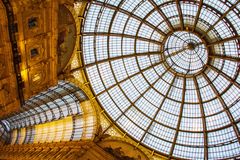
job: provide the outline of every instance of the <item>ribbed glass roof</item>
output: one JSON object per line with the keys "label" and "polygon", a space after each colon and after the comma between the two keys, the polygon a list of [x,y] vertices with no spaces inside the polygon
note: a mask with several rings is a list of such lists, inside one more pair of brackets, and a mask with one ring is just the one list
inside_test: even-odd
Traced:
{"label": "ribbed glass roof", "polygon": [[88,80],[97,99],[106,112],[119,127],[131,137],[141,144],[170,158],[199,159],[219,159],[240,156],[240,49],[240,0],[186,0],[182,1],[158,0],[99,0],[91,3],[85,13],[85,18],[82,30],[82,58]]}

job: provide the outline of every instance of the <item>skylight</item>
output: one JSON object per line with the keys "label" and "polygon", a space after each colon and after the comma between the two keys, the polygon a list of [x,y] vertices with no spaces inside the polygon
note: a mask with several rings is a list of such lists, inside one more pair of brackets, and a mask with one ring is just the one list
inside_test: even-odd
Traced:
{"label": "skylight", "polygon": [[190,159],[221,159],[239,156],[240,152],[240,64],[240,35],[240,1],[236,0],[181,1],[145,0],[99,0],[91,3],[85,13],[85,19],[82,31],[82,59],[84,63],[86,73],[94,93],[103,108],[117,125],[131,137],[145,146],[171,158],[172,157]]}

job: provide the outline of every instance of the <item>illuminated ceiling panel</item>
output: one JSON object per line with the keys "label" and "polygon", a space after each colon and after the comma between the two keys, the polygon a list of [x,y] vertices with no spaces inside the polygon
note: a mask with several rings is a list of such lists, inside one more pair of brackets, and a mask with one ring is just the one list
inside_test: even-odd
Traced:
{"label": "illuminated ceiling panel", "polygon": [[83,52],[82,59],[84,63],[86,73],[94,93],[101,105],[116,124],[126,133],[141,144],[169,157],[193,159],[223,159],[240,155],[240,77],[239,73],[240,51],[240,27],[240,3],[236,0],[183,1],[137,0],[99,0],[91,3],[85,13],[85,18],[82,30],[82,48]]}

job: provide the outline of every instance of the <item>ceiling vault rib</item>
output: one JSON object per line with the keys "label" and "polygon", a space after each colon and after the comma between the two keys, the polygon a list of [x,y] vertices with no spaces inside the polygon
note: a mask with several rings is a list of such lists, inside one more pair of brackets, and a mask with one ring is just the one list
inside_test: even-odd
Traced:
{"label": "ceiling vault rib", "polygon": [[[130,79],[139,74],[142,72],[146,71],[159,65],[163,63],[165,61],[161,61],[157,63],[147,67],[141,70],[138,70],[140,71],[133,74],[130,76],[129,76],[122,80],[117,83],[123,83],[123,82],[128,80],[129,79]],[[97,94],[96,96],[98,96],[106,91],[107,91],[112,88],[113,88],[118,84],[115,84],[111,86],[105,90]]]}
{"label": "ceiling vault rib", "polygon": [[167,24],[171,31],[172,31],[173,33],[174,29],[172,25],[166,16],[157,5],[153,0],[148,0],[154,7],[157,12],[158,10],[158,12],[162,17]]}
{"label": "ceiling vault rib", "polygon": [[[135,106],[135,103],[140,99],[145,96],[143,95],[148,92],[151,88],[152,86],[149,86],[143,93],[139,93],[141,94],[137,97],[137,99],[133,101],[135,102],[131,102],[130,98],[129,101],[131,104],[131,105],[126,108],[128,109],[125,109],[121,115],[116,119],[118,119],[123,115],[133,106]],[[141,113],[145,115],[145,113],[143,113],[140,109],[136,107],[136,109],[140,111]],[[157,81],[162,77],[160,77],[152,84],[155,85],[153,84],[157,83]],[[143,140],[141,139],[145,136],[141,136],[143,137],[138,141],[140,142]],[[166,70],[163,74],[163,75],[169,70],[170,69]]]}
{"label": "ceiling vault rib", "polygon": [[194,32],[196,28],[196,26],[198,22],[201,11],[203,3],[203,0],[200,0],[198,7],[198,9],[195,19],[194,24],[192,30]]}
{"label": "ceiling vault rib", "polygon": [[116,10],[129,16],[135,19],[141,21],[139,22],[143,21],[144,23],[145,24],[154,30],[155,30],[160,34],[164,36],[166,35],[165,33],[158,28],[154,26],[154,25],[147,21],[142,19],[142,18],[128,11],[121,8],[119,8],[115,6],[109,4],[98,2],[95,1],[94,4],[101,6],[106,7],[113,10]]}
{"label": "ceiling vault rib", "polygon": [[238,87],[239,88],[240,88],[240,84],[234,79],[233,79],[225,73],[217,68],[211,65],[207,64],[206,66],[211,69],[217,73],[221,75],[231,83]]}
{"label": "ceiling vault rib", "polygon": [[204,108],[201,95],[199,88],[199,87],[196,77],[194,77],[193,80],[194,80],[194,84],[196,89],[197,95],[199,102],[200,108],[202,119],[203,128],[204,142],[204,159],[207,160],[208,160],[208,139],[207,128],[205,116]]}
{"label": "ceiling vault rib", "polygon": [[202,73],[203,76],[206,80],[210,86],[217,97],[222,105],[222,106],[228,117],[231,123],[237,138],[239,143],[240,143],[240,132],[237,126],[234,121],[234,119],[225,102],[221,96],[218,91],[209,78],[205,73]]}
{"label": "ceiling vault rib", "polygon": [[[122,110],[122,114],[114,121],[118,121],[118,119],[119,119],[124,115],[125,115],[126,112],[133,107],[136,102],[142,97],[143,97],[143,95],[152,87],[148,86],[150,87],[142,93],[140,95],[133,103],[131,100],[126,94],[123,90],[121,86],[120,85],[120,81],[119,83],[115,75],[112,76],[114,76],[114,80],[117,82],[115,86],[119,86],[119,88],[130,103],[130,104],[123,112]],[[109,49],[110,51],[109,47],[109,43],[110,39],[108,36],[108,56],[110,56]],[[112,67],[112,65],[110,62],[110,67],[112,72],[114,73],[114,71]],[[111,24],[109,28],[109,33],[112,25],[113,24]],[[141,69],[138,73],[138,74],[142,73]],[[134,123],[131,119],[129,120],[133,122],[131,123]],[[136,109],[140,111],[137,107]],[[124,67],[126,67],[125,65],[124,63]],[[107,87],[107,89],[105,91],[109,89]],[[119,109],[121,110],[120,107]],[[135,38],[137,38],[136,36]]]}
{"label": "ceiling vault rib", "polygon": [[229,37],[224,39],[218,40],[216,42],[212,42],[208,44],[207,43],[207,47],[210,47],[214,45],[221,44],[226,42],[240,39],[240,35],[236,35],[236,36]]}
{"label": "ceiling vault rib", "polygon": [[152,39],[138,36],[131,35],[125,34],[114,33],[106,32],[85,32],[81,34],[84,36],[106,36],[121,37],[130,38],[135,39],[136,37],[136,39],[148,42],[151,42],[155,44],[162,45],[162,42]]}
{"label": "ceiling vault rib", "polygon": [[[162,107],[163,104],[167,98],[168,95],[172,87],[176,77],[175,75],[167,91],[166,95],[161,103],[158,108],[155,114],[154,115],[154,116],[151,121],[144,133],[141,139],[140,140],[141,143],[143,141],[143,139],[148,132],[154,121]],[[164,75],[166,72],[163,73],[163,74]]]}
{"label": "ceiling vault rib", "polygon": [[174,150],[177,140],[177,138],[179,133],[182,117],[183,113],[183,109],[185,100],[186,84],[186,77],[183,78],[183,82],[182,97],[182,102],[180,107],[180,111],[177,125],[176,131],[173,142],[172,146],[170,150],[169,157],[170,160],[173,154]]}
{"label": "ceiling vault rib", "polygon": [[[160,55],[164,53],[164,51],[154,51],[156,52],[151,52],[139,53],[129,54],[118,56],[119,57],[114,57],[106,59],[101,60],[91,63],[85,65],[85,67],[89,67],[97,65],[102,63],[118,60],[126,58],[138,57],[143,56],[159,55]],[[181,49],[177,51],[171,53],[164,57],[165,58],[161,60],[164,61],[168,58],[172,57],[188,49],[184,48],[182,49]]]}
{"label": "ceiling vault rib", "polygon": [[240,1],[238,1],[228,9],[216,22],[212,25],[210,27],[202,36],[201,38],[205,37],[207,34],[209,32],[222,20],[226,17],[228,13],[234,9]]}
{"label": "ceiling vault rib", "polygon": [[[135,104],[140,98],[144,97],[145,92],[146,93],[150,90],[152,86],[149,86],[144,92],[139,94],[140,95],[136,98],[137,99],[133,101],[135,102],[130,102],[132,101],[128,98],[127,98],[129,101],[131,105],[128,106],[127,109],[125,109],[122,113],[116,120],[117,121],[123,114],[124,116],[126,112],[133,106],[135,106]],[[153,84],[157,83],[157,81],[162,77],[160,77],[152,84],[155,85]],[[119,84],[121,83],[119,82],[114,86],[118,86],[116,85],[121,86]],[[167,70],[162,74],[164,75],[168,70]],[[137,74],[139,74],[143,71],[141,71]],[[135,108],[138,110],[139,110],[137,107]],[[139,140],[140,142],[142,141],[140,140]],[[143,137],[142,135],[142,137],[141,140]],[[109,91],[109,88],[108,89]]]}
{"label": "ceiling vault rib", "polygon": [[181,27],[181,30],[184,30],[184,23],[182,11],[180,3],[180,0],[176,0],[176,4],[179,16],[180,23]]}
{"label": "ceiling vault rib", "polygon": [[215,58],[213,59],[217,58],[220,59],[227,60],[235,62],[240,62],[240,57],[236,57],[224,55],[217,54],[213,54],[208,56],[211,58]]}
{"label": "ceiling vault rib", "polygon": [[131,58],[144,56],[157,55],[163,54],[159,51],[154,51],[156,52],[150,52],[140,53],[128,54],[115,57],[113,57],[106,59],[101,60],[91,63],[85,65],[85,67],[89,67],[97,65],[103,63],[112,61],[119,60],[126,58]]}

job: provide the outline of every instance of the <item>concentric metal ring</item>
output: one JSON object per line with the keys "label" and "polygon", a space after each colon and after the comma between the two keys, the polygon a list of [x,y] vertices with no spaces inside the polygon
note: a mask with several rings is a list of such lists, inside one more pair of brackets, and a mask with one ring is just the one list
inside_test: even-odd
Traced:
{"label": "concentric metal ring", "polygon": [[206,47],[206,44],[195,34],[185,31],[177,31],[170,35],[167,39],[164,45],[164,53],[163,55],[166,60],[166,64],[173,67],[171,67],[174,71],[183,76],[194,76],[203,70],[208,61],[208,51]]}

